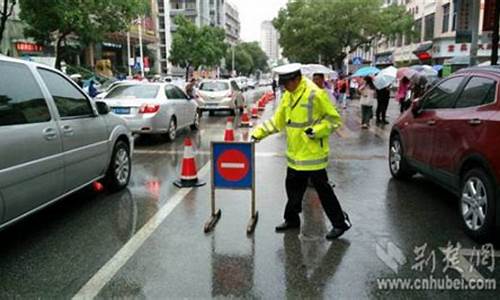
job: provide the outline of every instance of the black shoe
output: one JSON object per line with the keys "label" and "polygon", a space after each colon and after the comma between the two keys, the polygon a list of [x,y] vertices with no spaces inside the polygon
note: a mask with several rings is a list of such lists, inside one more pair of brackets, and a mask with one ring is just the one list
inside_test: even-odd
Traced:
{"label": "black shoe", "polygon": [[326,239],[329,240],[333,240],[338,238],[343,235],[346,231],[350,229],[352,225],[347,214],[347,213],[344,212],[344,216],[345,220],[344,219],[345,227],[341,228],[332,228],[330,232],[326,235]]}
{"label": "black shoe", "polygon": [[275,227],[275,231],[277,232],[281,232],[292,229],[296,229],[300,228],[300,223],[290,223],[286,221],[281,224]]}
{"label": "black shoe", "polygon": [[381,122],[385,125],[391,124],[387,121],[385,120],[384,120]]}

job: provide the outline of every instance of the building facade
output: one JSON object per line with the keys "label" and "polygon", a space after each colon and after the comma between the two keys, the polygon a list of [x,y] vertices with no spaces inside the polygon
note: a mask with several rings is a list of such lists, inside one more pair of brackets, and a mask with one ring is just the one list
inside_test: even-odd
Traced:
{"label": "building facade", "polygon": [[226,40],[229,44],[234,45],[238,43],[240,38],[241,24],[240,25],[239,13],[237,9],[233,5],[226,0],[223,5],[223,24],[222,24],[226,34]]}
{"label": "building facade", "polygon": [[158,15],[157,13],[159,40],[158,51],[160,66],[160,70],[161,74],[180,75],[184,74],[185,70],[172,65],[169,61],[168,56],[171,48],[172,40],[172,34],[176,32],[175,19],[178,16],[183,16],[194,23],[197,27],[207,26],[211,26],[223,28],[226,33],[226,41],[231,44],[235,43],[239,40],[240,28],[239,14],[236,8],[224,0],[156,0],[158,8]]}
{"label": "building facade", "polygon": [[13,13],[7,21],[6,26],[0,46],[0,52],[9,56],[15,57],[34,56],[44,56],[51,50],[39,45],[32,39],[25,36],[23,32],[24,28],[24,24],[19,17],[20,8],[19,7],[19,1],[14,5]]}
{"label": "building facade", "polygon": [[[412,36],[408,35],[401,35],[389,40],[380,40],[376,42],[370,51],[374,65],[379,66],[392,65],[405,65],[421,63],[432,64],[440,64],[447,63],[468,65],[471,46],[470,42],[460,42],[457,38],[457,28],[460,16],[458,0],[386,0],[384,5],[397,4],[405,5],[409,13],[413,16],[416,35]],[[479,0],[479,20],[477,61],[481,63],[490,59],[491,51],[491,20],[488,14],[493,11],[494,0]],[[470,16],[473,7],[469,6],[462,11],[462,16],[471,22]]]}
{"label": "building facade", "polygon": [[276,64],[280,58],[279,33],[274,27],[271,21],[264,21],[261,25],[261,47],[269,58],[270,65]]}

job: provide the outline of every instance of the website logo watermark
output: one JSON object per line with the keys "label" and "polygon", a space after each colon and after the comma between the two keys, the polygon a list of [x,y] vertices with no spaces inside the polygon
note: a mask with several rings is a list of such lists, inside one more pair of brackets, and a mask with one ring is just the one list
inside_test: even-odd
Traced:
{"label": "website logo watermark", "polygon": [[[486,244],[479,247],[463,248],[460,243],[449,242],[443,247],[432,248],[426,243],[414,247],[411,255],[405,255],[404,251],[390,240],[376,243],[375,249],[377,256],[394,274],[399,275],[403,267],[415,272],[415,278],[405,277],[377,278],[377,285],[379,289],[400,290],[496,290],[496,280],[484,277],[492,277],[495,268],[496,258],[500,256],[500,251],[495,251],[493,244]],[[461,278],[456,278],[457,272]],[[448,276],[455,272],[454,276]]]}

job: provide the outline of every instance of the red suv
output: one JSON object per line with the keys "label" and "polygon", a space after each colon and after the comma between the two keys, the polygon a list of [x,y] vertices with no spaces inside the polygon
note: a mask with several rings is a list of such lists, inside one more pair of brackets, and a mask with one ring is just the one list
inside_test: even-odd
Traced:
{"label": "red suv", "polygon": [[389,165],[392,176],[397,179],[408,179],[417,172],[424,174],[459,196],[459,212],[466,231],[473,239],[484,240],[493,237],[500,224],[500,105],[499,96],[500,67],[474,67],[462,70],[444,79],[432,88],[422,97],[413,102],[411,108],[402,114],[393,127],[390,137],[389,158]]}

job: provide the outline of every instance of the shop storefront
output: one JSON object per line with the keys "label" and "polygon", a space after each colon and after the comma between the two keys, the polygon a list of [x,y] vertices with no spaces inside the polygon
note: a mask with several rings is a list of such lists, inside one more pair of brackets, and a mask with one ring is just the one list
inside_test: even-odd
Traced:
{"label": "shop storefront", "polygon": [[378,68],[383,67],[389,66],[394,64],[394,58],[393,51],[387,51],[389,52],[384,52],[375,54],[375,66],[380,67]]}

